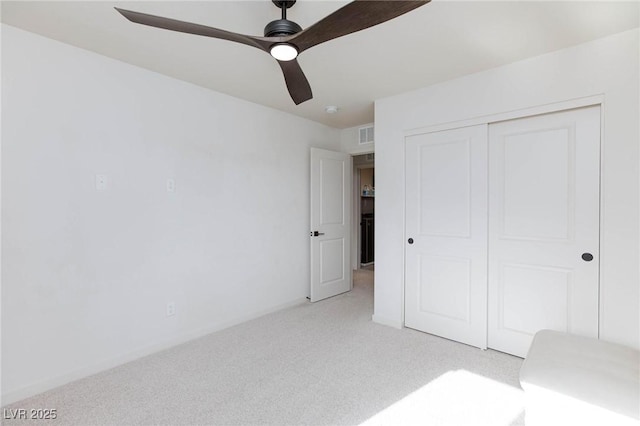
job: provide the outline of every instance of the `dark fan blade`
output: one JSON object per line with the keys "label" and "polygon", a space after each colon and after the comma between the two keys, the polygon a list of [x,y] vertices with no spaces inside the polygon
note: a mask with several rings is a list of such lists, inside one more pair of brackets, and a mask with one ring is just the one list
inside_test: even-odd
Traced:
{"label": "dark fan blade", "polygon": [[377,25],[399,16],[428,3],[431,0],[400,1],[390,0],[384,1],[356,0],[337,10],[315,24],[290,38],[290,42],[296,45],[299,52],[324,42]]}
{"label": "dark fan blade", "polygon": [[269,52],[269,48],[274,42],[264,38],[245,35],[218,29],[206,26],[143,13],[116,8],[119,13],[132,22],[144,25],[180,32],[227,40],[255,47],[264,51]]}
{"label": "dark fan blade", "polygon": [[313,97],[310,85],[298,62],[295,59],[290,61],[278,61],[283,72],[287,87],[292,99],[296,105],[311,99]]}

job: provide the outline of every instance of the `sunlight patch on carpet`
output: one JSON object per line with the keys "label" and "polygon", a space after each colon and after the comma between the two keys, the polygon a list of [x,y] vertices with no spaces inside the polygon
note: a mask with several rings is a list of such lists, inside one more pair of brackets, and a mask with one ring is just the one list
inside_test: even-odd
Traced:
{"label": "sunlight patch on carpet", "polygon": [[360,426],[398,425],[462,426],[467,425],[508,426],[524,411],[524,396],[522,390],[464,370],[456,370],[447,372],[364,422]]}

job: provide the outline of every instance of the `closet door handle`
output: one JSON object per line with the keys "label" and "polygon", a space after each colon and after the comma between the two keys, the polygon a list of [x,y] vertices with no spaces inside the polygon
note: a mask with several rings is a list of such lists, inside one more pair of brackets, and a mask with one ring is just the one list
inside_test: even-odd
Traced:
{"label": "closet door handle", "polygon": [[590,253],[583,253],[581,257],[584,261],[589,262],[593,260],[594,256]]}
{"label": "closet door handle", "polygon": [[414,242],[413,238],[409,238],[408,241],[409,244],[413,244]]}

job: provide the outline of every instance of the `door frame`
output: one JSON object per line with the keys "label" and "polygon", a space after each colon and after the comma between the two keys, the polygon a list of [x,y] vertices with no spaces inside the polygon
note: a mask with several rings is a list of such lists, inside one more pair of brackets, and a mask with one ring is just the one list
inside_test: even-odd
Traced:
{"label": "door frame", "polygon": [[[605,95],[594,95],[586,97],[577,98],[554,103],[535,106],[483,116],[450,122],[437,124],[405,130],[403,134],[402,155],[406,157],[406,138],[410,136],[484,124],[490,125],[497,122],[529,117],[585,107],[594,106],[600,106],[600,188],[603,182],[602,165],[604,153],[605,140],[604,133]],[[405,328],[405,310],[406,278],[405,274],[406,264],[406,251],[402,250],[403,266],[401,305],[401,316],[402,320],[401,327]],[[603,268],[599,268],[598,277],[598,336],[599,338],[602,321],[602,302],[600,285],[602,281]],[[603,216],[602,212],[603,194],[600,190],[599,197],[600,212],[599,219],[599,241],[603,241]],[[407,240],[406,217],[406,210],[403,217],[403,241]],[[403,189],[405,201],[406,199],[406,165],[403,170],[405,182]],[[600,260],[603,256],[603,248],[600,242]]]}

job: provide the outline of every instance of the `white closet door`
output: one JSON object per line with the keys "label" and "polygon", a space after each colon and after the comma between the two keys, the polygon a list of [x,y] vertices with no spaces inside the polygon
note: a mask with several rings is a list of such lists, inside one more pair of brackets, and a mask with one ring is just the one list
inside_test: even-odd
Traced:
{"label": "white closet door", "polygon": [[486,348],[487,322],[487,125],[406,137],[406,201],[405,326],[482,348]]}
{"label": "white closet door", "polygon": [[599,206],[600,107],[580,109],[493,124],[489,128],[489,347],[519,356],[525,356],[533,336],[539,329],[551,329],[598,338]]}

